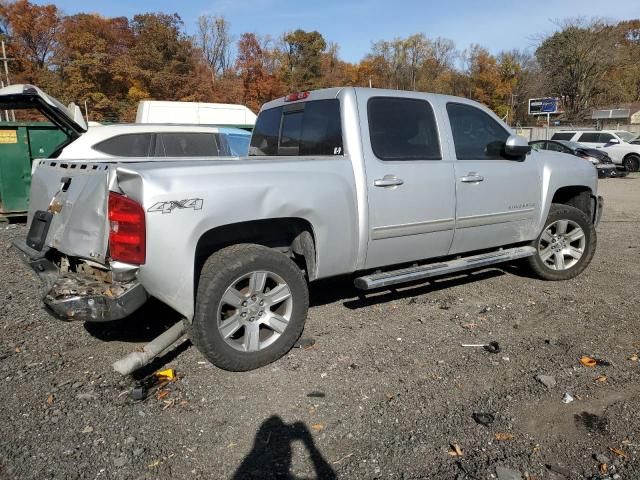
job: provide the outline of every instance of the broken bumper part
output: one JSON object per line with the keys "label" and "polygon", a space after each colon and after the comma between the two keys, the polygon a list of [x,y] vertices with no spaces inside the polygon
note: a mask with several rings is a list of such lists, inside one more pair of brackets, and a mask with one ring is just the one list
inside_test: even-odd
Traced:
{"label": "broken bumper part", "polygon": [[602,196],[598,196],[596,197],[595,198],[595,209],[593,222],[596,227],[600,222],[603,211],[604,204],[604,200]]}
{"label": "broken bumper part", "polygon": [[117,320],[128,316],[145,303],[148,297],[143,287],[137,281],[109,284],[78,274],[69,273],[60,276],[44,298],[44,302],[52,311],[65,320],[78,320],[90,322],[101,322]]}
{"label": "broken bumper part", "polygon": [[109,283],[84,274],[70,272],[61,274],[55,264],[46,256],[47,251],[39,252],[27,246],[23,238],[13,242],[13,246],[19,251],[27,264],[31,266],[44,283],[46,293],[43,299],[46,306],[58,316],[65,320],[75,320],[91,322],[103,322],[117,320],[128,316],[136,310],[146,302],[148,295],[140,283],[136,279],[126,282],[117,282]]}

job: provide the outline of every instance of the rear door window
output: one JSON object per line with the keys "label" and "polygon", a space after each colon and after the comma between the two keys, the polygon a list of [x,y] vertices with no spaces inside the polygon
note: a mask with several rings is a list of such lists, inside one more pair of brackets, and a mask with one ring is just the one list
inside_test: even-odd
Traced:
{"label": "rear door window", "polygon": [[575,134],[576,133],[570,132],[556,132],[558,133],[554,133],[550,140],[571,140]]}
{"label": "rear door window", "polygon": [[341,155],[343,150],[339,100],[335,99],[327,99],[286,105],[261,112],[254,128],[249,154],[255,156],[284,155],[315,156]]}
{"label": "rear door window", "polygon": [[379,159],[386,161],[426,160],[441,160],[441,155],[437,127],[433,110],[430,104],[426,100],[389,97],[374,97],[368,101],[368,112],[369,132],[372,150]]}
{"label": "rear door window", "polygon": [[509,134],[499,123],[482,110],[470,105],[458,103],[447,103],[447,110],[452,131],[457,159],[462,160],[485,160],[508,159],[504,152],[504,146]]}
{"label": "rear door window", "polygon": [[204,157],[225,155],[224,149],[221,149],[220,142],[218,134],[211,133],[183,132],[162,132],[157,134],[156,138],[155,153],[155,157]]}
{"label": "rear door window", "polygon": [[600,134],[597,132],[586,132],[588,133],[584,133],[579,137],[578,142],[595,143],[599,143]]}
{"label": "rear door window", "polygon": [[106,154],[121,157],[148,157],[150,154],[150,150],[153,134],[151,133],[140,133],[136,134],[126,134],[115,136],[94,145],[93,149]]}

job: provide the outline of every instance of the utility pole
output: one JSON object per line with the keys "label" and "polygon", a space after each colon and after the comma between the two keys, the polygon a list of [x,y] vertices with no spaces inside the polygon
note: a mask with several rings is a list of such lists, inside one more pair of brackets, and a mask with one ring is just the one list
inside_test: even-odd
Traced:
{"label": "utility pole", "polygon": [[509,123],[508,121],[509,126],[512,126],[513,122],[514,112],[513,114],[514,106],[514,99],[518,97],[518,95],[514,94],[510,94],[510,99],[509,118]]}
{"label": "utility pole", "polygon": [[[2,82],[2,86],[8,86],[12,83],[10,83],[8,67],[8,61],[12,59],[7,58],[6,53],[5,42],[3,39],[1,42],[2,53],[2,57],[0,60],[2,60],[4,64],[4,70],[5,78]],[[11,112],[12,121],[15,121],[15,114],[13,110]],[[5,111],[6,120],[9,121],[9,112]]]}

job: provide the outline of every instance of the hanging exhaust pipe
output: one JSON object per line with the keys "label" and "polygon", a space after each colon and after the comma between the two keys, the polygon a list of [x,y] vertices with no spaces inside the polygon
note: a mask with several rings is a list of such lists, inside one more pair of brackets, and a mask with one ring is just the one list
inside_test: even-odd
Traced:
{"label": "hanging exhaust pipe", "polygon": [[129,354],[125,357],[113,363],[112,367],[117,372],[123,375],[128,375],[145,366],[175,343],[184,335],[186,328],[184,321],[180,321],[150,342],[143,347],[142,351],[136,351]]}

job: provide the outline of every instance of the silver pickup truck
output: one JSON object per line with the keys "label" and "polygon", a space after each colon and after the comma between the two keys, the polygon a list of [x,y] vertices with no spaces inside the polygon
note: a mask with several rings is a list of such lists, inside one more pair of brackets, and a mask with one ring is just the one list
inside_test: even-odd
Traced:
{"label": "silver pickup truck", "polygon": [[580,274],[590,262],[596,249],[596,226],[602,210],[595,167],[584,160],[546,151],[534,152],[487,108],[475,102],[451,96],[349,87],[297,93],[265,104],[259,113],[248,158],[147,161],[140,159],[65,163],[55,159],[40,160],[32,181],[28,237],[15,243],[46,284],[45,305],[62,318],[94,322],[124,318],[153,296],[183,315],[193,342],[212,363],[224,369],[240,371],[257,368],[278,359],[292,347],[302,333],[308,307],[308,282],[351,273],[357,287],[366,291],[508,261],[522,260],[543,280],[565,280]]}

